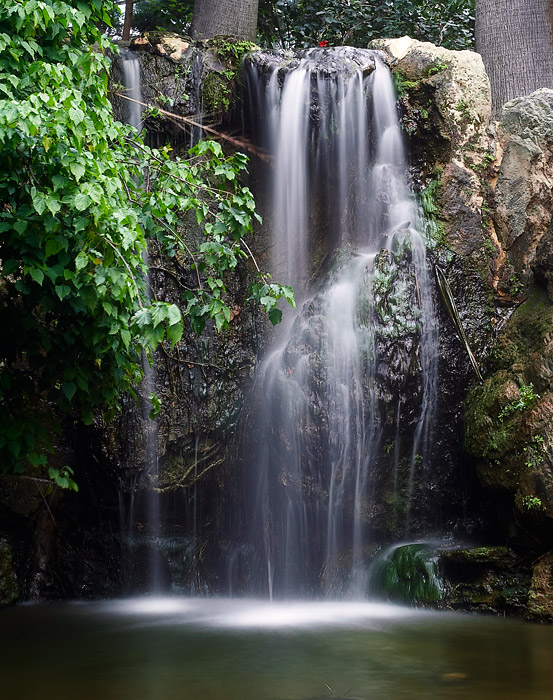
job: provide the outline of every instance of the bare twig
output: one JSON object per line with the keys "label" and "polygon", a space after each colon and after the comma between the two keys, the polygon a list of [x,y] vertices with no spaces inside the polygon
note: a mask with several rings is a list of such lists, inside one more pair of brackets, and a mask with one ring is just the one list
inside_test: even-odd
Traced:
{"label": "bare twig", "polygon": [[38,483],[36,483],[39,480],[35,480],[35,482],[40,495],[43,501],[54,524],[57,524],[49,505]]}

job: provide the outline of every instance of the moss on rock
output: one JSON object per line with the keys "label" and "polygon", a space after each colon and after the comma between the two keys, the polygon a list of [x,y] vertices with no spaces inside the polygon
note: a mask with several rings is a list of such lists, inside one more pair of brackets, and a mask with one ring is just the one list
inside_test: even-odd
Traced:
{"label": "moss on rock", "polygon": [[496,344],[491,357],[492,373],[484,383],[470,391],[465,408],[465,425],[466,449],[477,459],[477,474],[484,487],[508,497],[506,503],[512,505],[503,512],[504,525],[515,539],[525,533],[535,540],[533,546],[538,550],[548,546],[553,540],[553,398],[553,307],[543,290],[537,290],[516,310]]}
{"label": "moss on rock", "polygon": [[530,571],[511,548],[500,546],[482,546],[473,548],[451,550],[440,553],[439,559],[441,572],[447,583],[447,592],[444,598],[447,606],[456,609],[498,613],[505,612],[524,614],[531,577]]}

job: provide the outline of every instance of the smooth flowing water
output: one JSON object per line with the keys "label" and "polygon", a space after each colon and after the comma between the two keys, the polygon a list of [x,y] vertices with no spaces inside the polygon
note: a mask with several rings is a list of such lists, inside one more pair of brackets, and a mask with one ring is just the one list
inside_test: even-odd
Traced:
{"label": "smooth flowing water", "polygon": [[553,628],[512,620],[428,612],[372,603],[282,603],[197,599],[146,599],[108,602],[29,605],[0,611],[3,646],[0,656],[0,697],[10,700],[332,700],[450,699],[456,700],[549,700],[553,686]]}
{"label": "smooth flowing water", "polygon": [[[142,440],[143,470],[140,476],[133,474],[130,479],[130,483],[122,484],[119,500],[121,528],[121,536],[134,552],[144,547],[148,553],[147,590],[159,594],[163,589],[163,584],[160,563],[161,512],[159,495],[156,490],[159,476],[158,441],[158,425],[150,416],[153,407],[151,398],[156,392],[156,374],[155,367],[143,352],[141,360],[143,379],[139,388],[141,422],[140,439]],[[124,93],[129,99],[125,101],[127,109],[127,122],[141,133],[143,126],[143,113],[140,60],[131,50],[121,50],[124,89]],[[147,286],[148,299],[152,298],[152,280],[148,273]],[[143,253],[144,261],[149,268],[149,255],[147,247]],[[137,491],[144,495],[144,503],[137,504]],[[124,567],[129,563],[123,562]]]}
{"label": "smooth flowing water", "polygon": [[[293,286],[300,302],[297,314],[285,323],[263,363],[258,381],[257,432],[267,437],[255,446],[252,479],[258,484],[251,503],[255,516],[250,530],[261,534],[256,543],[263,573],[258,577],[258,589],[273,595],[365,595],[373,467],[383,451],[383,432],[398,434],[402,401],[383,387],[393,354],[402,354],[416,342],[416,352],[402,364],[418,364],[418,401],[404,453],[406,463],[404,534],[409,530],[410,505],[415,495],[415,477],[421,463],[430,468],[433,418],[437,403],[438,328],[419,212],[406,178],[407,168],[390,72],[375,52],[343,48],[308,50],[293,60],[278,52],[252,55],[246,75],[252,120],[265,126],[258,137],[273,154],[271,221],[273,232],[272,273]],[[398,425],[385,425],[390,402],[398,402],[392,413]],[[404,310],[390,299],[404,295]],[[398,471],[399,449],[394,464]]]}
{"label": "smooth flowing water", "polygon": [[134,127],[140,132],[142,128],[142,115],[143,109],[140,76],[140,63],[137,57],[127,50],[123,50],[121,53],[123,73],[124,91],[125,96],[130,99],[125,100],[127,107],[127,123]]}

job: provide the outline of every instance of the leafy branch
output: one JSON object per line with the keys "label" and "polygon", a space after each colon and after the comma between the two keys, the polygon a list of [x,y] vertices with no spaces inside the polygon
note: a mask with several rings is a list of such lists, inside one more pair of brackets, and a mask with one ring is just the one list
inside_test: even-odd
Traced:
{"label": "leafy branch", "polygon": [[[253,258],[244,238],[252,233],[257,216],[251,191],[239,183],[248,161],[240,152],[226,158],[219,143],[203,141],[184,159],[171,157],[170,149],[149,149],[134,128],[115,122],[108,96],[109,53],[118,51],[97,28],[110,23],[111,2],[93,0],[89,3],[58,0],[13,0],[0,6],[0,148],[6,166],[0,170],[0,324],[11,331],[0,339],[0,469],[17,474],[31,469],[47,475],[53,435],[61,433],[60,415],[66,412],[90,425],[98,408],[110,413],[117,409],[123,391],[133,394],[142,376],[140,357],[144,348],[150,353],[161,342],[174,347],[181,339],[186,321],[199,333],[210,318],[219,331],[228,326],[232,316],[224,278],[242,261]],[[150,242],[157,241],[167,256],[187,260],[188,270],[196,276],[197,288],[183,289],[183,308],[148,296],[147,250]],[[293,305],[293,292],[263,276],[254,260],[258,277],[249,296],[267,310],[272,323],[278,320],[276,304],[281,297]],[[59,486],[71,488],[74,483],[71,468],[50,470],[50,476]],[[184,223],[194,215],[198,231],[185,240]]]}

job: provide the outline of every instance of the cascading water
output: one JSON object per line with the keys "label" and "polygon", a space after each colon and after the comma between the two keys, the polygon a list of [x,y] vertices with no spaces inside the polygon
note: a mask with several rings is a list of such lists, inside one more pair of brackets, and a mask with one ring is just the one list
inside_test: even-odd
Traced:
{"label": "cascading water", "polygon": [[[143,379],[140,388],[140,400],[143,448],[143,477],[146,481],[146,496],[140,520],[144,519],[145,523],[140,522],[140,536],[138,536],[138,527],[136,501],[136,491],[139,485],[135,476],[127,487],[129,494],[128,514],[123,510],[121,533],[125,535],[132,549],[139,549],[144,546],[144,537],[146,541],[148,575],[145,584],[148,589],[158,593],[162,588],[160,568],[159,540],[161,531],[160,499],[156,489],[159,471],[157,441],[157,426],[155,421],[150,418],[152,407],[151,397],[156,391],[155,370],[144,354],[142,360]],[[130,99],[125,101],[127,108],[127,122],[140,132],[142,128],[142,107],[140,60],[128,50],[121,52],[125,95]],[[149,256],[146,248],[144,254],[145,263],[149,267]],[[150,295],[151,279],[147,279],[148,296]]]}
{"label": "cascading water", "polygon": [[[311,49],[295,60],[282,53],[253,54],[247,65],[247,89],[255,122],[267,124],[267,131],[259,136],[274,157],[272,227],[274,231],[272,263],[275,276],[295,286],[297,298],[304,302],[295,317],[287,320],[261,368],[256,401],[257,434],[263,436],[253,449],[257,488],[250,530],[263,535],[255,544],[262,572],[256,586],[272,595],[339,594],[362,595],[366,590],[374,469],[385,451],[384,436],[395,435],[389,461],[397,484],[402,453],[408,463],[404,477],[403,531],[409,528],[411,504],[416,492],[415,477],[421,462],[428,468],[432,442],[432,417],[437,397],[438,331],[418,211],[406,181],[406,164],[390,73],[375,51],[344,49]],[[387,377],[396,363],[411,367],[410,374],[417,374],[416,415],[405,429],[400,425],[406,402]],[[316,281],[325,275],[328,281],[318,288]]]}
{"label": "cascading water", "polygon": [[139,131],[142,129],[142,113],[143,111],[140,76],[140,63],[137,57],[127,50],[121,51],[123,75],[123,79],[125,91],[125,96],[130,99],[125,100],[127,107],[127,123],[134,127]]}

